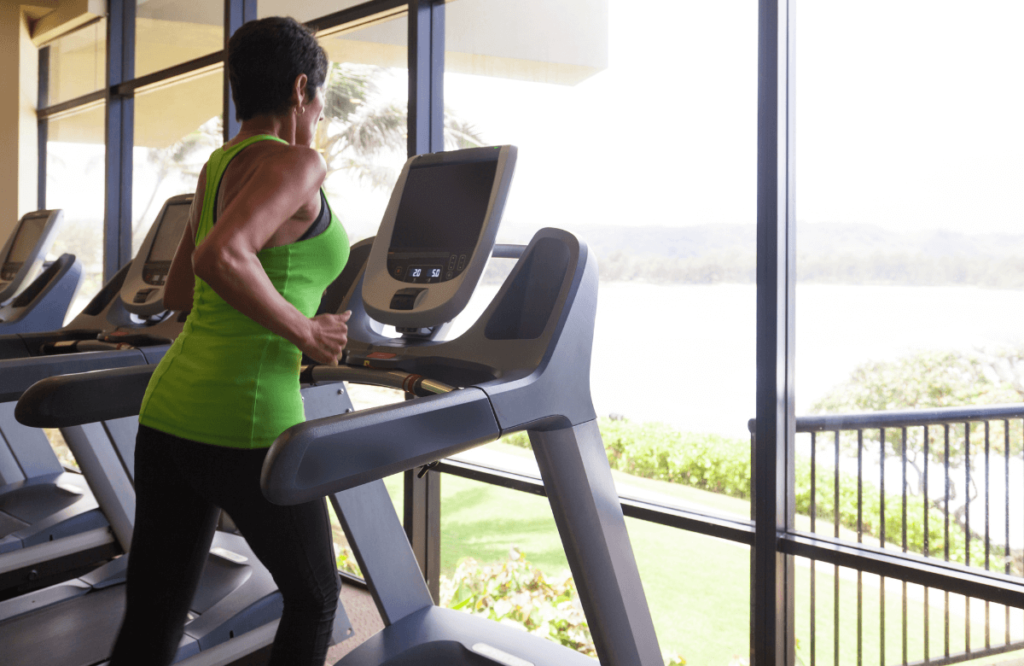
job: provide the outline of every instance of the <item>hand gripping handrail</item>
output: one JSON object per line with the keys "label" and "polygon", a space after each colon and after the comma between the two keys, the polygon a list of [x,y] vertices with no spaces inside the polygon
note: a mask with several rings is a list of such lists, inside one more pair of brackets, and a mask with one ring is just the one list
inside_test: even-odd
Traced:
{"label": "hand gripping handrail", "polygon": [[303,366],[300,372],[300,378],[303,383],[313,385],[346,382],[379,386],[401,390],[420,397],[451,392],[456,388],[420,375],[397,370],[384,370],[341,365],[337,366],[311,365]]}

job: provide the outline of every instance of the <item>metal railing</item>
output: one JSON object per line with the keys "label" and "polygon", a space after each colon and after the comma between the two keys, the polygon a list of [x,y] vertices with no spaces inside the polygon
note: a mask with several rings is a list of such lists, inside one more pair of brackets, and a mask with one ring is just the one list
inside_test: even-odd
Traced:
{"label": "metal railing", "polygon": [[[1024,613],[1010,610],[1024,592],[1024,414],[1024,405],[1010,405],[804,417],[796,419],[797,457],[791,466],[793,518],[781,549],[796,556],[797,570],[795,596],[809,595],[809,622],[798,622],[807,632],[797,651],[813,666],[819,663],[950,664],[1024,648]],[[889,553],[911,565],[921,561],[922,576],[879,564]],[[818,557],[812,551],[819,543],[845,557]],[[823,560],[830,563],[831,585],[821,580]],[[898,622],[893,622],[893,594],[897,597]],[[843,621],[853,611],[857,620]],[[832,597],[821,604],[822,592]]]}

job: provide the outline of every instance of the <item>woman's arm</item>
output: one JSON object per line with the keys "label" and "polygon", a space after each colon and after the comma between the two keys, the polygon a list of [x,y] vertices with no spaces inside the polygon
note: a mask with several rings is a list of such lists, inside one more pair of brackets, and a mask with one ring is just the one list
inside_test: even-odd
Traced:
{"label": "woman's arm", "polygon": [[[195,275],[207,282],[228,304],[274,333],[290,341],[309,356],[322,363],[336,365],[347,341],[347,314],[306,317],[277,292],[256,255],[280,228],[312,197],[317,194],[326,174],[326,167],[318,153],[310,148],[279,145],[265,152],[258,165],[236,191],[214,227],[192,253],[192,266]],[[179,245],[179,253],[186,250]]]}

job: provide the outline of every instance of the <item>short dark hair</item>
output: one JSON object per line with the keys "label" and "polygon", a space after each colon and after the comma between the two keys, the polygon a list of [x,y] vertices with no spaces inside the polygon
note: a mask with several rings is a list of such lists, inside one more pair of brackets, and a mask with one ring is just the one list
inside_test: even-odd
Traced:
{"label": "short dark hair", "polygon": [[227,62],[237,120],[243,121],[262,114],[281,114],[288,108],[295,79],[301,74],[306,74],[308,81],[305,93],[307,101],[312,99],[326,80],[328,65],[327,56],[310,29],[289,17],[270,17],[243,24],[228,41]]}

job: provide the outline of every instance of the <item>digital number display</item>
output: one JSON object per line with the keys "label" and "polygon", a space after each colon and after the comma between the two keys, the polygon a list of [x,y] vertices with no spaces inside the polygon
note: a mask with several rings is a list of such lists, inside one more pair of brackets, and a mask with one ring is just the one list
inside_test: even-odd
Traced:
{"label": "digital number display", "polygon": [[431,283],[441,281],[442,277],[442,267],[436,266],[409,266],[406,282],[423,283]]}

